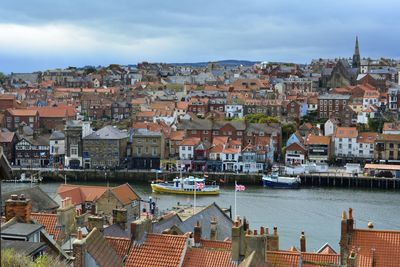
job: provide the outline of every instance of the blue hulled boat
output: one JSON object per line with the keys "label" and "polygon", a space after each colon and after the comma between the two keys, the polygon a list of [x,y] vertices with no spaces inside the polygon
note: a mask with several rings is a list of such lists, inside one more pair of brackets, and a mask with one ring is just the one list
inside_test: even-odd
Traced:
{"label": "blue hulled boat", "polygon": [[279,168],[277,167],[273,167],[271,173],[267,175],[263,175],[262,179],[264,188],[265,187],[281,189],[295,189],[299,188],[301,181],[299,177],[288,177],[280,176],[279,173]]}

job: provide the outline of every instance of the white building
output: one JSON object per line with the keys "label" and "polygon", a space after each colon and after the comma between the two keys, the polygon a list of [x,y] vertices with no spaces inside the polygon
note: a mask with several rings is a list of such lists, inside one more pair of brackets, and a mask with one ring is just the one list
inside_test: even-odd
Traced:
{"label": "white building", "polygon": [[327,136],[333,136],[333,135],[335,132],[338,124],[337,120],[333,119],[329,119],[325,122],[324,127],[324,135]]}
{"label": "white building", "polygon": [[228,104],[226,105],[225,106],[225,117],[228,118],[243,118],[244,114],[243,113],[243,105],[239,104]]}
{"label": "white building", "polygon": [[335,132],[334,137],[334,154],[336,158],[354,158],[358,157],[359,152],[358,148],[359,148],[358,142],[357,144],[358,131],[356,127],[338,127]]}
{"label": "white building", "polygon": [[197,138],[193,137],[191,138],[187,138],[182,141],[179,145],[179,159],[182,160],[189,160],[193,159],[194,155],[194,149],[198,144],[201,141],[200,138]]}
{"label": "white building", "polygon": [[357,138],[358,149],[358,153],[357,157],[363,159],[373,159],[374,157],[374,147],[375,141],[378,137],[378,133],[370,132],[364,132],[359,134]]}
{"label": "white building", "polygon": [[50,141],[50,163],[64,163],[65,151],[65,134],[59,131],[54,131],[51,135],[49,139]]}

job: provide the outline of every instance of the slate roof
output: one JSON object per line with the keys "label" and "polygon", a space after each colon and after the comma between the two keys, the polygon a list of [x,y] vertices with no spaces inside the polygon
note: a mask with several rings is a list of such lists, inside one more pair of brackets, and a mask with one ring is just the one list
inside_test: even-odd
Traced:
{"label": "slate roof", "polygon": [[[117,253],[98,230],[95,227],[88,235],[84,240],[86,244],[86,248],[87,252],[91,255],[98,265],[98,266],[102,266],[106,267],[111,266],[123,266],[122,260]],[[74,242],[78,242],[82,240],[77,240]]]}
{"label": "slate roof", "polygon": [[231,231],[233,222],[217,204],[213,203],[201,211],[191,216],[184,221],[178,225],[178,228],[182,230],[183,233],[189,232],[193,232],[195,226],[198,220],[202,228],[202,239],[209,239],[210,235],[211,218],[215,218],[217,222],[217,230],[218,240],[224,240],[231,237]]}
{"label": "slate roof", "polygon": [[155,223],[153,225],[153,233],[161,233],[165,230],[170,228],[175,225],[179,225],[182,221],[178,215],[174,213],[172,214],[173,213],[165,215],[162,218]]}
{"label": "slate roof", "polygon": [[85,141],[85,139],[88,140],[105,139],[110,140],[123,139],[128,137],[128,132],[119,130],[118,128],[114,128],[113,126],[109,125],[108,125],[89,135],[83,138]]}
{"label": "slate roof", "polygon": [[128,232],[124,229],[123,230],[119,224],[113,224],[111,225],[106,227],[103,231],[103,235],[107,237],[113,237],[120,238],[118,237],[128,238],[129,236]]}
{"label": "slate roof", "polygon": [[1,235],[9,235],[26,237],[26,236],[30,235],[35,232],[40,230],[44,227],[43,226],[38,224],[24,223],[15,222],[15,223],[4,225],[1,229]]}
{"label": "slate roof", "polygon": [[8,143],[12,142],[13,138],[14,138],[15,134],[14,132],[4,132],[0,131],[0,143]]}
{"label": "slate roof", "polygon": [[51,235],[53,235],[53,239],[58,241],[58,237],[60,233],[60,229],[58,229],[56,228],[57,220],[57,216],[56,214],[42,213],[31,213],[31,218],[38,222],[39,224],[43,225],[46,231]]}
{"label": "slate roof", "polygon": [[64,140],[65,138],[65,134],[63,132],[57,131],[53,131],[51,135],[50,136],[50,140]]}
{"label": "slate roof", "polygon": [[34,255],[35,254],[40,251],[45,249],[47,247],[46,243],[42,242],[30,242],[26,241],[6,240],[1,240],[1,250],[6,249],[12,249],[23,255],[28,256]]}
{"label": "slate roof", "polygon": [[185,236],[168,235],[158,234],[148,234],[145,242],[141,245],[135,245],[131,250],[128,256],[125,266],[128,267],[176,267],[181,266],[187,245],[188,238]]}
{"label": "slate roof", "polygon": [[31,199],[32,207],[32,212],[51,212],[56,210],[59,206],[52,198],[39,187],[41,186],[35,186],[31,188],[26,188],[10,192],[2,192],[1,196],[2,200],[2,208],[4,211],[5,201],[9,199],[10,199],[13,194],[19,195],[23,194],[25,195],[27,199]]}

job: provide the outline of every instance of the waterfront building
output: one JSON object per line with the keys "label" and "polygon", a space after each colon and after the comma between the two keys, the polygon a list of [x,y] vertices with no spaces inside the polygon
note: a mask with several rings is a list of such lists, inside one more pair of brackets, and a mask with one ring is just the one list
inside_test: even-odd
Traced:
{"label": "waterfront building", "polygon": [[84,135],[84,123],[81,121],[75,120],[71,120],[66,122],[64,131],[65,137],[65,166],[72,168],[79,168],[83,166],[82,152],[83,146],[82,138]]}
{"label": "waterfront building", "polygon": [[336,159],[350,159],[357,158],[359,153],[359,146],[357,142],[358,132],[357,127],[338,127],[333,137],[334,147],[334,154]]}
{"label": "waterfront building", "polygon": [[374,156],[375,160],[382,160],[392,162],[399,162],[400,158],[400,134],[379,134],[375,142],[375,151]]}
{"label": "waterfront building", "polygon": [[35,138],[32,136],[25,136],[15,144],[15,165],[28,168],[36,168],[45,167],[49,164],[50,154],[49,139],[49,135],[42,135]]}
{"label": "waterfront building", "polygon": [[84,168],[113,168],[118,167],[125,162],[126,158],[127,148],[128,134],[126,130],[122,131],[114,127],[109,125],[104,127],[97,131],[83,138],[83,152]]}
{"label": "waterfront building", "polygon": [[331,138],[326,136],[318,136],[310,134],[306,138],[305,143],[307,147],[307,153],[309,162],[316,163],[325,163],[329,162],[332,158],[332,151]]}
{"label": "waterfront building", "polygon": [[161,160],[165,159],[165,140],[164,136],[161,131],[154,131],[146,129],[140,128],[142,129],[134,129],[131,136],[131,142],[129,146],[131,148],[130,157],[128,154],[129,168],[136,169],[159,169]]}
{"label": "waterfront building", "polygon": [[65,150],[65,136],[63,132],[57,131],[53,131],[49,139],[50,151],[50,164],[52,164],[55,166],[60,164],[62,165],[64,164]]}
{"label": "waterfront building", "polygon": [[306,150],[304,146],[300,143],[295,142],[286,147],[285,162],[285,164],[289,165],[294,164],[304,164],[305,162],[306,154]]}

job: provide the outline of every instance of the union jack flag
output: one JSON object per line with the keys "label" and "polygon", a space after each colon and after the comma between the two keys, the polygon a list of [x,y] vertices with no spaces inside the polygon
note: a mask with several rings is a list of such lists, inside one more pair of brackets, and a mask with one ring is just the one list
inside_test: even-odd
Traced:
{"label": "union jack flag", "polygon": [[196,189],[198,189],[202,190],[204,187],[204,183],[196,183],[198,182],[195,183]]}
{"label": "union jack flag", "polygon": [[236,184],[235,186],[235,190],[238,191],[244,191],[245,190],[245,186],[244,185],[240,185]]}

